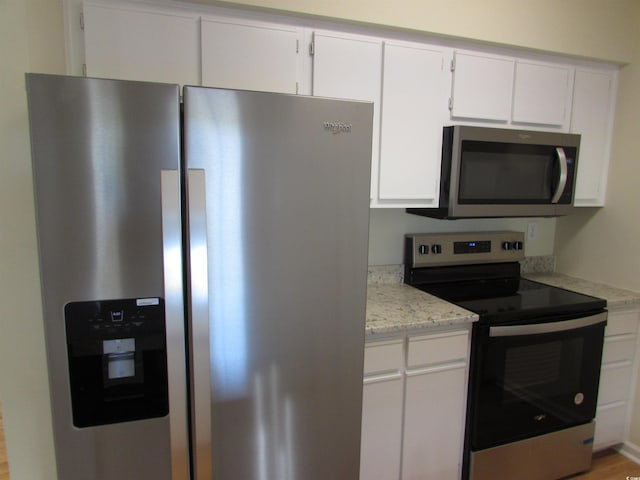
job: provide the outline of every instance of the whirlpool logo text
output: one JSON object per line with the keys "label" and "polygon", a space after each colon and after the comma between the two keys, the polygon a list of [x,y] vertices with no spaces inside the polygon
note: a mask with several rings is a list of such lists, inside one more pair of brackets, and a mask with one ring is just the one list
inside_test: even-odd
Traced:
{"label": "whirlpool logo text", "polygon": [[350,133],[352,129],[352,125],[351,123],[339,121],[335,122],[325,121],[323,124],[323,128],[328,131],[332,132],[333,134],[344,133]]}

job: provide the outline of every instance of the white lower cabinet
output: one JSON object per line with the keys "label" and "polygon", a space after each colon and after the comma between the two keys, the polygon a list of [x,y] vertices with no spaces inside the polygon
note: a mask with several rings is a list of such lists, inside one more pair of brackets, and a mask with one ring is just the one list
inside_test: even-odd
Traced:
{"label": "white lower cabinet", "polygon": [[401,373],[385,378],[371,379],[365,382],[363,389],[363,414],[360,479],[395,480],[399,478],[401,454],[401,443],[403,396],[403,379]]}
{"label": "white lower cabinet", "polygon": [[594,438],[594,449],[599,450],[625,441],[628,433],[626,429],[628,428],[638,360],[636,352],[638,340],[638,327],[640,320],[639,310],[617,311],[609,311],[608,324],[606,328],[598,399],[596,415],[596,428]]}
{"label": "white lower cabinet", "polygon": [[362,435],[360,480],[398,480],[400,470],[402,424],[404,385],[403,369],[404,363],[404,336],[385,341],[368,343],[365,347],[365,373],[363,391]]}
{"label": "white lower cabinet", "polygon": [[404,436],[402,462],[402,480],[432,479],[453,480],[460,478],[460,470],[462,458],[462,441],[464,430],[467,375],[466,364],[461,363],[407,373],[405,399]]}
{"label": "white lower cabinet", "polygon": [[367,343],[365,350],[365,372],[363,396],[361,480],[459,479],[461,468],[468,373],[469,326],[419,335],[401,335],[387,341]]}

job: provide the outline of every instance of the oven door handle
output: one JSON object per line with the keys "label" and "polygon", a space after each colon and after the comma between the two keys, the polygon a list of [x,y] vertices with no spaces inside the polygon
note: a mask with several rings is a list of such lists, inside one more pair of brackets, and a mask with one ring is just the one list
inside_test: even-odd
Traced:
{"label": "oven door handle", "polygon": [[489,337],[502,337],[541,334],[559,332],[571,330],[594,325],[607,321],[607,311],[596,315],[571,320],[545,323],[509,326],[495,326],[489,328]]}

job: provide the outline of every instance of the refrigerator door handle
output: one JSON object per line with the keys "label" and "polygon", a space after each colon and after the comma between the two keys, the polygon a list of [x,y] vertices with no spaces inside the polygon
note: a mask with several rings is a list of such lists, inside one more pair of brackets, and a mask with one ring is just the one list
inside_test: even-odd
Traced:
{"label": "refrigerator door handle", "polygon": [[193,409],[192,420],[193,430],[194,480],[210,480],[212,473],[211,435],[211,381],[210,350],[208,277],[206,203],[205,171],[201,169],[188,169],[187,176],[189,251],[189,281],[190,323],[192,354],[191,360],[192,378],[192,399]]}
{"label": "refrigerator door handle", "polygon": [[165,309],[168,381],[169,387],[171,458],[172,480],[189,480],[188,440],[186,378],[185,334],[183,274],[180,178],[178,170],[161,170],[161,199]]}

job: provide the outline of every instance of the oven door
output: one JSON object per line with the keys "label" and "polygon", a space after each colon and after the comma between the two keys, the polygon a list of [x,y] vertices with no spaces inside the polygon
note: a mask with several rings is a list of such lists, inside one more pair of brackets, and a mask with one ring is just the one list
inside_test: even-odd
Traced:
{"label": "oven door", "polygon": [[586,317],[550,319],[542,323],[492,326],[477,324],[474,328],[473,380],[469,406],[470,420],[470,448],[475,451],[589,422],[595,415],[604,335],[607,313],[603,312]]}

